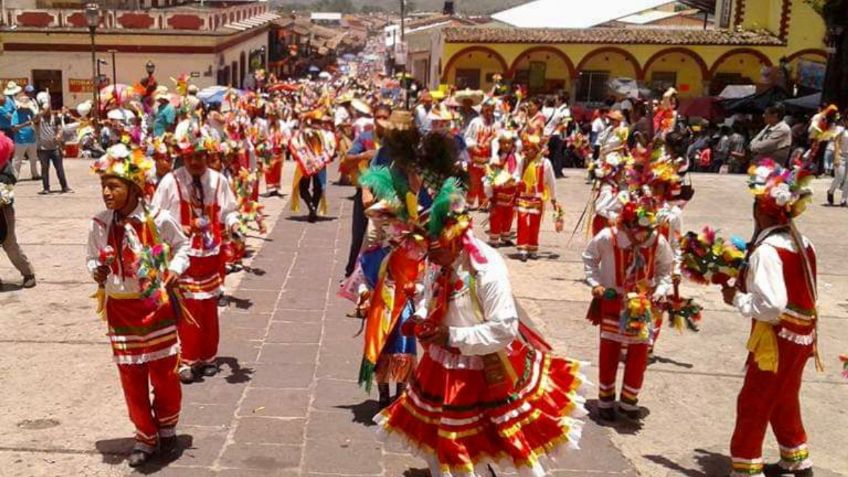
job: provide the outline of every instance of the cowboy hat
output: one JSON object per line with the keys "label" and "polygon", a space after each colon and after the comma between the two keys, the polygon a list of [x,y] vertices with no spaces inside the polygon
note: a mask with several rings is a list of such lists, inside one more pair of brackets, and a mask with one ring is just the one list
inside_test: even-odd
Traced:
{"label": "cowboy hat", "polygon": [[14,81],[9,81],[6,87],[2,93],[6,96],[12,96],[16,95],[22,91],[22,88]]}
{"label": "cowboy hat", "polygon": [[485,95],[481,90],[474,90],[467,89],[456,92],[454,96],[457,102],[461,104],[466,101],[471,101],[474,106],[478,105],[483,102]]}
{"label": "cowboy hat", "polygon": [[366,103],[358,98],[352,98],[350,102],[352,108],[356,111],[364,115],[371,115],[372,113],[371,107]]}
{"label": "cowboy hat", "polygon": [[455,114],[446,108],[437,106],[432,108],[428,114],[427,118],[431,121],[451,121],[456,119]]}
{"label": "cowboy hat", "polygon": [[376,120],[379,125],[387,130],[393,130],[404,131],[414,128],[414,119],[411,112],[403,110],[393,110],[388,120]]}

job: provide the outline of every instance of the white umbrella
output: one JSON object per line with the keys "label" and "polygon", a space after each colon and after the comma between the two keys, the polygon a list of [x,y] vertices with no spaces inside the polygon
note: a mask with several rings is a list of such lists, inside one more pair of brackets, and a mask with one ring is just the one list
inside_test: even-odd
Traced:
{"label": "white umbrella", "polygon": [[119,108],[108,111],[107,118],[110,119],[125,122],[129,122],[135,118],[135,114],[131,111],[123,108]]}
{"label": "white umbrella", "polygon": [[332,78],[332,76],[329,72],[323,71],[318,75],[319,78],[326,79],[328,80]]}

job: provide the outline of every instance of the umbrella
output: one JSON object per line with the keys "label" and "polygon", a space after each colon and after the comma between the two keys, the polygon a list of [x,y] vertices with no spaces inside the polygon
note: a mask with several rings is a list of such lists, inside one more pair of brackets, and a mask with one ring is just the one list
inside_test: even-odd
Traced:
{"label": "umbrella", "polygon": [[110,110],[107,114],[107,118],[110,119],[125,122],[129,122],[136,117],[132,111],[122,108]]}
{"label": "umbrella", "polygon": [[331,79],[332,77],[332,76],[329,72],[323,71],[318,75],[318,77],[324,79]]}
{"label": "umbrella", "polygon": [[205,104],[221,104],[228,91],[232,90],[233,91],[240,96],[243,95],[243,91],[224,86],[217,85],[204,88],[197,93],[197,97]]}
{"label": "umbrella", "polygon": [[719,95],[720,98],[725,99],[736,99],[746,97],[752,95],[756,93],[756,85],[727,85],[722,91]]}
{"label": "umbrella", "polygon": [[679,113],[687,117],[694,118],[700,118],[705,119],[713,123],[716,123],[725,116],[724,110],[722,107],[720,98],[712,97],[700,97],[698,98],[687,98],[680,101]]}
{"label": "umbrella", "polygon": [[760,114],[764,112],[767,107],[783,101],[788,98],[787,94],[782,88],[777,87],[745,97],[737,99],[724,100],[720,103],[727,113],[732,114],[738,113],[755,114]]}
{"label": "umbrella", "polygon": [[821,92],[796,98],[787,100],[783,102],[787,110],[803,112],[816,112],[821,104]]}
{"label": "umbrella", "polygon": [[308,68],[309,73],[310,72],[313,73],[317,73],[321,71],[322,70],[318,67],[314,65],[313,65]]}

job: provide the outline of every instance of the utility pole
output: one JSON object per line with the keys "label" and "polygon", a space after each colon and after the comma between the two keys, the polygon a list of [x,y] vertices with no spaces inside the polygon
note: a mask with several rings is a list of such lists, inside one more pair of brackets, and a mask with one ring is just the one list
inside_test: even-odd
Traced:
{"label": "utility pole", "polygon": [[409,109],[410,105],[409,100],[409,83],[407,79],[407,74],[408,51],[405,42],[405,0],[400,0],[400,9],[401,21],[400,25],[401,43],[401,47],[405,54],[404,61],[401,70],[401,83],[404,89],[405,105],[405,109]]}

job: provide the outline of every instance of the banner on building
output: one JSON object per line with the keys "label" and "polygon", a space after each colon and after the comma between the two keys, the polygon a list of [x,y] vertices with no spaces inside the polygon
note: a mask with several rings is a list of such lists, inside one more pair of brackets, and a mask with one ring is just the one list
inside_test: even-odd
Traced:
{"label": "banner on building", "polygon": [[10,82],[15,82],[18,86],[22,87],[22,88],[26,86],[30,83],[28,78],[23,77],[19,78],[0,78],[0,84],[4,87]]}
{"label": "banner on building", "polygon": [[92,79],[81,79],[69,78],[69,93],[93,93],[93,84]]}

